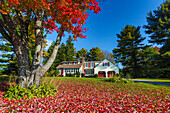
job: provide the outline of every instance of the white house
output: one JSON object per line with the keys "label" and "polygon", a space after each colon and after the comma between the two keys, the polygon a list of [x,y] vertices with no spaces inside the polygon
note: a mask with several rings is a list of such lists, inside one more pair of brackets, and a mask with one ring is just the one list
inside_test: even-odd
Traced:
{"label": "white house", "polygon": [[59,69],[60,73],[60,76],[66,76],[66,73],[72,73],[72,74],[77,72],[78,70],[81,74],[85,74],[85,76],[95,76],[93,75],[97,74],[99,78],[107,78],[111,76],[113,76],[117,73],[119,73],[119,68],[109,61],[110,60],[105,59],[102,61],[85,61],[83,57],[82,59],[82,62],[76,61],[64,61],[58,66],[55,68]]}

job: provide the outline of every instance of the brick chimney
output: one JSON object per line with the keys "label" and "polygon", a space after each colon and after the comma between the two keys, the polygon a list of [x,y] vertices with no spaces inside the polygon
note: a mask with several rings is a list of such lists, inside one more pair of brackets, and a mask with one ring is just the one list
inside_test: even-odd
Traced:
{"label": "brick chimney", "polygon": [[82,59],[82,63],[85,62],[85,58],[83,56]]}

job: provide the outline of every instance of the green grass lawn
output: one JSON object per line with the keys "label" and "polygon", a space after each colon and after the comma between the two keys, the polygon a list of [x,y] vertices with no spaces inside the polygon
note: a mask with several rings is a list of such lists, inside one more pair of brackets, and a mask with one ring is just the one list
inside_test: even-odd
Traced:
{"label": "green grass lawn", "polygon": [[166,79],[157,78],[159,79],[153,78],[138,78],[136,79],[132,79],[135,80],[144,80],[149,81],[162,82],[170,82],[170,79],[166,78]]}

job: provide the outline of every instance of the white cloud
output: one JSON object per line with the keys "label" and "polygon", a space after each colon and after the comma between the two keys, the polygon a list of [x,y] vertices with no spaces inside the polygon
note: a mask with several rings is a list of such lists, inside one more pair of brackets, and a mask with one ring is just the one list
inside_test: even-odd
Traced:
{"label": "white cloud", "polygon": [[53,41],[53,40],[46,39],[48,45],[46,46],[45,51],[47,51],[51,45]]}

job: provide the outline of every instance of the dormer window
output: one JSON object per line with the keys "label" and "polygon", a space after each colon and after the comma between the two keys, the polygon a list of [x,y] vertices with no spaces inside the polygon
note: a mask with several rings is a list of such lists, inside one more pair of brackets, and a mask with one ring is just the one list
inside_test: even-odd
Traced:
{"label": "dormer window", "polygon": [[103,66],[108,66],[108,63],[103,63]]}
{"label": "dormer window", "polygon": [[103,63],[103,66],[110,66],[110,63],[108,61],[107,63]]}

